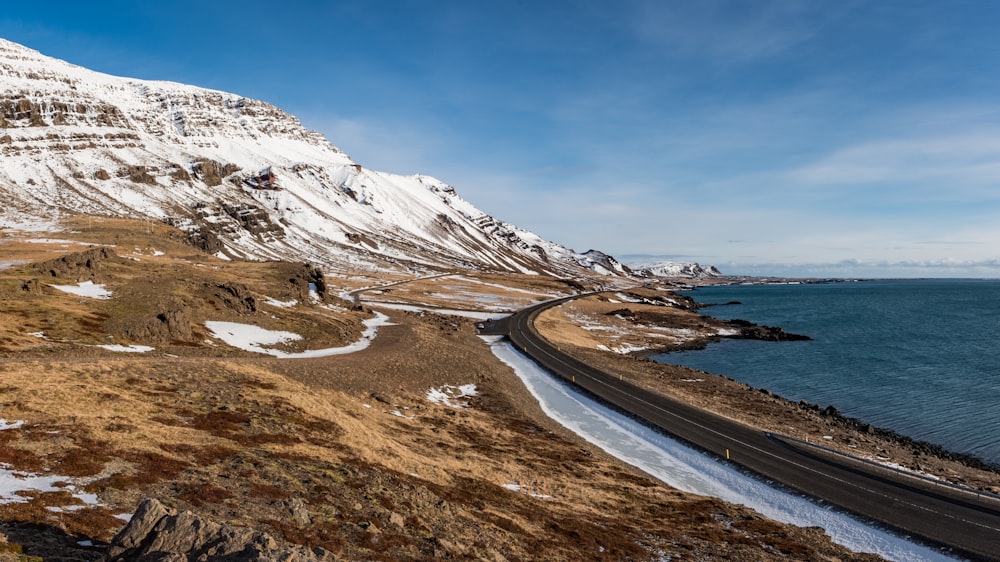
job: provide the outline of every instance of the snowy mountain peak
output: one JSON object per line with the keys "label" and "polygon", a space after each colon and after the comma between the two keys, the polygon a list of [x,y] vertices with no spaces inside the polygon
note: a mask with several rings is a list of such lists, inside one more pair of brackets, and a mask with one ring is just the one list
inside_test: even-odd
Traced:
{"label": "snowy mountain peak", "polygon": [[267,103],[224,92],[169,82],[121,78],[84,69],[0,38],[0,148],[5,158],[0,173],[0,194],[7,203],[4,213],[29,218],[80,213],[110,216],[153,217],[186,229],[201,247],[221,257],[300,260],[343,269],[386,268],[418,272],[460,267],[512,272],[572,275],[594,272],[619,276],[624,270],[607,260],[583,256],[482,212],[460,197],[452,186],[426,175],[402,176],[373,171],[356,164],[319,133],[306,130],[296,118]]}
{"label": "snowy mountain peak", "polygon": [[631,267],[634,274],[643,277],[691,278],[696,279],[719,277],[726,276],[713,265],[704,266],[698,263],[688,263],[668,261],[639,262],[633,263]]}
{"label": "snowy mountain peak", "polygon": [[609,275],[630,275],[631,271],[617,260],[613,257],[600,251],[591,249],[581,255],[585,260],[581,265]]}

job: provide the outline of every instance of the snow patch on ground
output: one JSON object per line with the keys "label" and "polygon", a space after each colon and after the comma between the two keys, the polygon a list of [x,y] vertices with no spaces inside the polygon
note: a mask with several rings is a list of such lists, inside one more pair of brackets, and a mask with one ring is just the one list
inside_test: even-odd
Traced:
{"label": "snow patch on ground", "polygon": [[[0,504],[24,503],[28,501],[29,497],[19,494],[26,492],[54,492],[67,491],[86,506],[99,506],[97,495],[84,492],[71,485],[68,477],[55,475],[40,475],[11,469],[8,465],[0,465]],[[74,506],[67,506],[62,510],[69,510],[73,507],[82,508]]]}
{"label": "snow patch on ground", "polygon": [[553,293],[541,292],[533,290],[514,287],[495,283],[491,283],[475,278],[463,276],[453,276],[453,278],[462,281],[500,289],[511,292],[521,293],[533,296],[542,296],[548,298],[557,298],[563,295],[559,293]]}
{"label": "snow patch on ground", "polygon": [[557,380],[498,336],[481,336],[499,359],[512,367],[547,415],[601,449],[659,479],[670,486],[688,492],[715,497],[734,503],[745,505],[772,519],[801,526],[818,526],[824,528],[835,542],[857,552],[874,552],[888,559],[903,562],[932,561],[952,561],[956,559],[924,546],[916,544],[810,501],[803,497],[775,489],[704,454],[681,444],[576,392],[572,386]]}
{"label": "snow patch on ground", "polygon": [[96,284],[92,281],[86,281],[75,285],[51,285],[52,287],[61,291],[83,297],[103,300],[107,300],[111,298],[112,292],[107,290],[103,284]]}
{"label": "snow patch on ground", "polygon": [[0,418],[0,431],[8,430],[13,429],[18,429],[23,426],[25,420],[20,420],[8,422],[5,418]]}
{"label": "snow patch on ground", "polygon": [[236,348],[254,352],[271,354],[277,356],[283,351],[267,349],[261,346],[270,346],[299,340],[303,337],[293,332],[269,330],[253,325],[233,322],[213,321],[206,321],[205,325],[211,331],[213,336]]}
{"label": "snow patch on ground", "polygon": [[40,244],[57,244],[61,245],[84,244],[81,242],[72,240],[64,239],[40,238],[24,239],[23,242],[29,243]]}
{"label": "snow patch on ground", "polygon": [[287,301],[279,301],[275,299],[267,296],[264,300],[265,304],[276,307],[281,308],[290,308],[296,306],[299,302],[295,300]]}
{"label": "snow patch on ground", "polygon": [[475,384],[465,384],[467,385],[455,386],[446,385],[438,388],[432,388],[428,391],[426,396],[429,401],[436,404],[458,409],[468,407],[469,401],[462,398],[476,396],[478,392]]}
{"label": "snow patch on ground", "polygon": [[524,493],[529,496],[538,499],[554,499],[554,497],[550,495],[540,494],[526,491],[524,486],[518,483],[509,483],[501,485],[502,487],[511,491],[520,493]]}
{"label": "snow patch on ground", "polygon": [[18,219],[7,217],[0,217],[0,228],[4,228],[24,232],[52,232],[61,230],[56,222],[33,218],[27,219]]}
{"label": "snow patch on ground", "polygon": [[644,346],[639,346],[631,344],[623,344],[612,347],[612,352],[623,355],[646,350],[648,348]]}
{"label": "snow patch on ground", "polygon": [[155,348],[149,346],[137,345],[104,344],[95,346],[101,348],[114,352],[129,353],[146,353],[154,350]]}
{"label": "snow patch on ground", "polygon": [[16,265],[19,265],[26,262],[15,260],[10,260],[6,261],[0,261],[0,270],[4,270]]}
{"label": "snow patch on ground", "polygon": [[[29,492],[51,492],[68,491],[75,498],[84,504],[84,506],[68,506],[60,509],[67,510],[99,505],[98,499],[96,495],[78,490],[75,486],[68,484],[69,478],[64,476],[52,475],[44,476],[22,471],[15,470],[6,464],[0,464],[0,504],[25,503],[30,499],[22,493]],[[24,420],[10,421],[0,418],[0,431],[22,428]]]}
{"label": "snow patch on ground", "polygon": [[302,336],[293,332],[270,330],[253,325],[232,322],[206,321],[205,324],[214,337],[233,347],[247,351],[266,354],[283,359],[308,358],[324,357],[355,352],[367,348],[376,335],[378,327],[389,325],[388,317],[376,311],[376,317],[363,322],[366,328],[360,340],[347,346],[296,352],[287,352],[266,347],[301,340]]}
{"label": "snow patch on ground", "polygon": [[462,310],[446,309],[442,309],[398,303],[375,301],[364,301],[367,305],[395,310],[456,316],[478,320],[485,320],[503,318],[510,315],[507,313],[485,312]]}

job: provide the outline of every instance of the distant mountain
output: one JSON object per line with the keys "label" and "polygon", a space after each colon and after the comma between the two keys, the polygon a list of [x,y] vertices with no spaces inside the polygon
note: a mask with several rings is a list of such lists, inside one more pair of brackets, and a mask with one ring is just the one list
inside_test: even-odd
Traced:
{"label": "distant mountain", "polygon": [[629,256],[627,260],[627,267],[634,276],[645,277],[689,278],[698,279],[726,276],[713,265],[702,265],[698,263],[686,262],[677,262],[646,256]]}
{"label": "distant mountain", "polygon": [[0,191],[7,219],[42,219],[80,213],[105,216],[155,218],[183,228],[200,247],[222,258],[301,260],[344,270],[375,269],[416,273],[456,267],[565,276],[588,274],[623,275],[620,267],[547,241],[534,234],[486,214],[459,196],[453,187],[426,175],[403,176],[374,171],[357,164],[318,133],[306,130],[296,118],[271,105],[232,94],[168,82],[127,79],[94,72],[0,39]]}

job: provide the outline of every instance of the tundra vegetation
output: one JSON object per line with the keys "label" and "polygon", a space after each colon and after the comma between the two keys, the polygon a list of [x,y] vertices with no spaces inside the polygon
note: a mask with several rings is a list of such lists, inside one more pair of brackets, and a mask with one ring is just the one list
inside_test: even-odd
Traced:
{"label": "tundra vegetation", "polygon": [[[347,560],[477,559],[614,560],[869,560],[877,557],[850,552],[832,543],[822,530],[775,523],[746,508],[674,490],[593,447],[547,418],[511,370],[495,358],[469,319],[453,312],[483,303],[514,308],[579,289],[580,283],[540,276],[492,275],[474,271],[442,271],[440,277],[408,281],[394,276],[358,304],[345,292],[373,284],[299,263],[222,261],[191,246],[187,235],[166,225],[131,220],[83,217],[63,222],[51,239],[7,229],[0,232],[4,266],[0,273],[0,461],[12,486],[0,503],[3,559],[97,560],[144,498],[218,524],[264,532],[279,545],[306,547],[314,556]],[[604,293],[546,312],[538,322],[543,335],[584,359],[627,373],[641,383],[761,427],[805,435],[834,434],[835,444],[877,452],[972,485],[995,485],[995,474],[915,452],[877,433],[867,433],[826,412],[793,404],[724,378],[658,364],[619,350],[689,345],[728,328],[696,314],[692,303],[660,286]],[[301,337],[273,344],[287,353],[345,346],[361,340],[376,300],[396,305],[381,309],[390,318],[367,347],[351,353],[304,359],[282,359],[229,346],[206,327],[206,321],[232,322]],[[430,390],[473,385],[476,392],[451,405],[427,400]],[[43,475],[52,485],[31,487]]]}

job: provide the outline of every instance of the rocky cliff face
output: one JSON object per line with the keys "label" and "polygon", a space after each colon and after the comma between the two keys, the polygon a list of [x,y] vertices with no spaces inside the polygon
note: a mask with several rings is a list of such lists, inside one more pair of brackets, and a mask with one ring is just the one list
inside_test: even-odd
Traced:
{"label": "rocky cliff face", "polygon": [[463,200],[450,185],[426,176],[402,176],[372,171],[358,165],[318,133],[306,130],[296,118],[267,103],[232,94],[173,83],[120,78],[86,70],[0,38],[0,149],[5,163],[0,169],[0,195],[5,199],[5,215],[16,218],[50,218],[76,213],[158,219],[186,229],[202,247],[223,257],[307,261],[330,268],[426,271],[460,266],[487,270],[575,275],[593,273],[593,260],[490,216]]}

